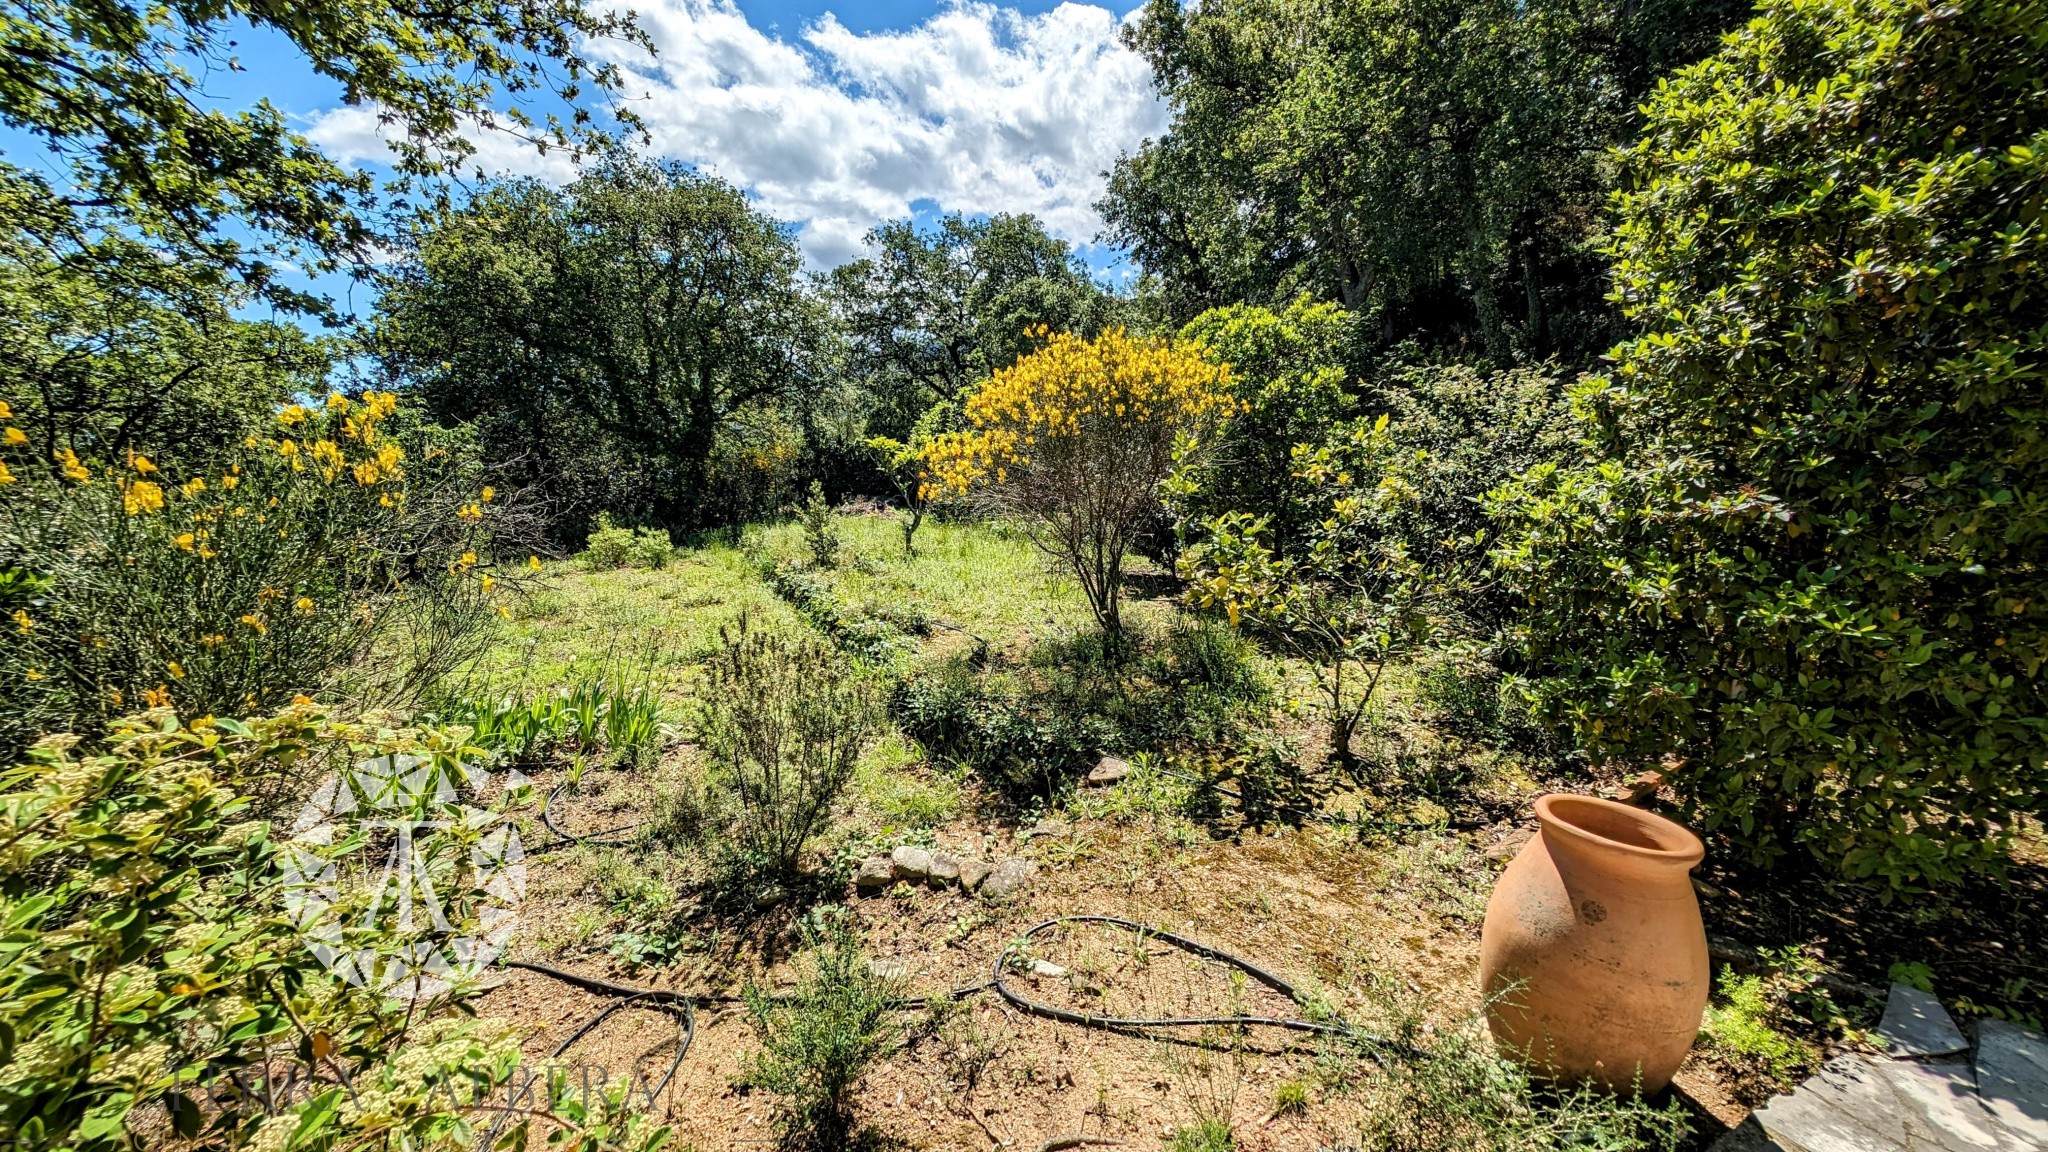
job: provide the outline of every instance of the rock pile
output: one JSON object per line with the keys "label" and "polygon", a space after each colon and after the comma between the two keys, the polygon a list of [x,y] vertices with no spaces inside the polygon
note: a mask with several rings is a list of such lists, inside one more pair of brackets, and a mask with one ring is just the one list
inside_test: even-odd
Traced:
{"label": "rock pile", "polygon": [[924,884],[941,888],[957,885],[963,890],[990,900],[1007,900],[1021,893],[1035,874],[1035,865],[1021,858],[1005,857],[992,864],[979,859],[908,845],[899,845],[888,853],[869,856],[860,863],[855,875],[856,887],[867,893],[890,887],[897,883]]}

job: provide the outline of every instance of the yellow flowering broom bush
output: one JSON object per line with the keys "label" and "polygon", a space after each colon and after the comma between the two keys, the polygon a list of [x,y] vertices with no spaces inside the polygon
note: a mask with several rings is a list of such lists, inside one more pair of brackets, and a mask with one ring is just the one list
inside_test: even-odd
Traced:
{"label": "yellow flowering broom bush", "polygon": [[[0,484],[0,597],[6,641],[0,660],[0,752],[12,754],[46,731],[69,731],[92,737],[113,717],[167,703],[188,717],[275,709],[296,695],[346,685],[356,696],[395,702],[409,697],[470,651],[491,615],[497,578],[484,571],[502,502],[483,483],[475,455],[446,433],[420,428],[399,435],[396,396],[373,392],[356,401],[337,394],[321,405],[284,407],[269,428],[206,470],[172,477],[143,455],[93,462],[65,448],[48,461],[32,460],[26,443],[0,444],[9,471]],[[375,668],[361,658],[377,647]]]}
{"label": "yellow flowering broom bush", "polygon": [[1124,560],[1137,535],[1160,514],[1160,483],[1232,409],[1227,369],[1208,360],[1194,343],[1139,339],[1116,327],[1092,340],[1038,329],[1043,346],[987,380],[964,403],[966,430],[937,437],[924,452],[926,494],[975,495],[992,512],[1017,518],[1037,545],[1072,569],[1105,633],[1120,633],[1119,597]]}

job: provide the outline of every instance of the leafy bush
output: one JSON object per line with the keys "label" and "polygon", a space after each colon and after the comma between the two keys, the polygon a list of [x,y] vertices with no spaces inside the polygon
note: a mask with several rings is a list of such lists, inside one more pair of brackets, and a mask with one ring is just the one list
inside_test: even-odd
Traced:
{"label": "leafy bush", "polygon": [[2048,11],[2039,0],[1998,0],[1933,9],[1907,0],[1774,0],[1715,57],[1679,73],[1650,99],[1643,141],[1626,155],[1632,189],[1618,199],[1615,281],[1625,310],[1650,330],[1615,351],[1616,371],[1576,390],[1592,465],[1540,466],[1499,494],[1502,570],[1527,603],[1538,698],[1602,758],[1683,757],[1672,782],[1702,822],[1768,861],[1799,845],[1843,872],[1905,888],[1999,866],[2024,814],[2048,807],[2048,596],[2048,457],[2038,365],[2048,349],[2048,249],[2039,209],[2048,192],[2048,89],[2038,82]]}
{"label": "leafy bush", "polygon": [[664,569],[674,556],[674,545],[666,531],[654,528],[644,528],[636,530],[628,555],[629,562],[635,566],[656,570]]}
{"label": "leafy bush", "polygon": [[802,930],[807,946],[806,969],[788,997],[772,997],[760,987],[749,984],[744,998],[764,1041],[747,1072],[746,1081],[779,1097],[776,1120],[786,1146],[825,1149],[844,1148],[850,1122],[846,1098],[868,1067],[894,1045],[898,1032],[889,1018],[896,990],[873,970],[843,908],[820,907],[803,921]]}
{"label": "leafy bush", "polygon": [[[1421,648],[1453,619],[1479,553],[1476,540],[1424,543],[1411,537],[1408,509],[1417,496],[1408,476],[1418,457],[1393,441],[1388,415],[1339,426],[1321,446],[1297,445],[1292,452],[1305,528],[1290,549],[1282,550],[1269,512],[1228,511],[1183,529],[1188,543],[1178,567],[1189,583],[1184,596],[1193,607],[1223,615],[1232,626],[1250,625],[1310,664],[1329,727],[1330,754],[1347,768],[1356,764],[1352,739],[1390,664]],[[1424,552],[1436,552],[1436,563],[1422,563]]]}
{"label": "leafy bush", "polygon": [[406,441],[385,429],[398,406],[391,394],[370,393],[357,402],[336,394],[316,410],[291,404],[276,415],[268,438],[253,437],[211,469],[169,477],[144,455],[98,465],[63,449],[50,469],[21,461],[22,447],[0,448],[19,467],[0,506],[0,608],[12,636],[0,655],[0,753],[18,749],[42,731],[64,730],[90,737],[114,716],[165,702],[192,716],[260,711],[347,681],[353,694],[388,703],[408,702],[488,641],[494,587],[503,579],[483,570],[502,508],[460,439],[420,429]]}
{"label": "leafy bush", "polygon": [[991,510],[1017,519],[1037,546],[1072,570],[1101,628],[1114,634],[1123,630],[1119,611],[1123,565],[1137,535],[1160,516],[1159,486],[1176,464],[1236,403],[1225,391],[1228,371],[1208,361],[1194,344],[1137,339],[1114,327],[1093,340],[1037,329],[1044,346],[997,373],[965,400],[964,415],[970,430],[937,436],[924,457],[934,488],[950,494],[978,492]]}
{"label": "leafy bush", "polygon": [[673,545],[665,531],[651,528],[632,529],[614,524],[609,514],[600,512],[596,518],[581,559],[592,571],[606,571],[632,566],[658,570],[665,567],[673,555]]}
{"label": "leafy bush", "polygon": [[1100,748],[1119,746],[1117,729],[1103,718],[1052,709],[1002,678],[979,675],[963,661],[954,660],[907,678],[898,685],[891,700],[892,710],[908,732],[934,754],[985,772],[1008,791],[1049,793],[1094,763]]}
{"label": "leafy bush", "polygon": [[[1184,527],[1232,510],[1280,510],[1298,506],[1298,482],[1288,454],[1293,445],[1320,443],[1331,427],[1356,414],[1358,398],[1347,382],[1346,361],[1356,339],[1356,316],[1333,304],[1302,296],[1279,312],[1253,305],[1235,305],[1206,311],[1181,329],[1181,338],[1198,344],[1211,359],[1230,368],[1226,387],[1238,405],[1220,430],[1217,447],[1198,468],[1185,471],[1169,489],[1177,522]],[[1277,514],[1273,528],[1283,550],[1296,541],[1308,524],[1300,518]]]}
{"label": "leafy bush", "polygon": [[873,686],[819,645],[758,631],[743,614],[735,627],[720,629],[720,648],[708,659],[702,727],[703,745],[717,771],[716,781],[731,795],[737,815],[733,838],[747,866],[775,875],[790,876],[800,871],[804,848],[829,822],[832,805],[855,773],[860,752],[876,720],[877,695]]}
{"label": "leafy bush", "polygon": [[[92,1150],[134,1147],[158,1124],[233,1146],[282,1147],[288,1134],[309,1150],[394,1141],[423,1145],[464,1131],[453,1100],[476,1100],[509,1076],[518,1058],[518,1037],[428,1000],[409,1003],[331,975],[287,915],[282,851],[243,786],[378,756],[419,755],[447,771],[468,754],[459,731],[395,730],[333,723],[308,705],[265,718],[201,720],[182,727],[166,708],[113,722],[99,751],[87,754],[72,735],[42,738],[23,763],[0,773],[0,834],[11,847],[0,870],[1,1030],[8,1062],[0,1077],[0,1137],[11,1143]],[[223,1072],[293,1056],[316,1071],[313,1094],[267,1116],[257,1098],[206,1091]],[[355,927],[356,908],[331,921],[338,941],[372,971],[409,956],[416,940]],[[459,907],[467,892],[451,870],[442,891]],[[353,1093],[331,1077],[345,1068]],[[447,841],[465,861],[471,846]]]}

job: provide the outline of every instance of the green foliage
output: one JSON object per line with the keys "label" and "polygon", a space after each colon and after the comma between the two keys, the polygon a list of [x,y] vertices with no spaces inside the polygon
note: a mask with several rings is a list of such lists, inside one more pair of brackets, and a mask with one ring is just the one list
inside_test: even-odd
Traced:
{"label": "green foliage", "polygon": [[1600,758],[1681,757],[1672,781],[1702,824],[1769,860],[1799,845],[1843,872],[1904,888],[1998,867],[2021,820],[2048,802],[2048,603],[2039,593],[2048,561],[2048,468],[2038,364],[2047,346],[2048,90],[2038,83],[2048,15],[2039,0],[2001,0],[1932,11],[1904,0],[1779,0],[1712,59],[1677,74],[1650,102],[1644,140],[1626,155],[1631,189],[1618,200],[1616,287],[1625,309],[1649,330],[1615,350],[1615,371],[1577,390],[1592,464],[1540,466],[1499,494],[1502,570],[1529,605],[1528,651],[1541,670],[1535,693]]}
{"label": "green foliage", "polygon": [[756,629],[744,614],[733,628],[720,630],[720,647],[708,660],[701,731],[705,750],[716,771],[715,782],[731,796],[737,817],[732,836],[744,867],[773,876],[793,876],[801,870],[805,845],[829,824],[832,806],[854,774],[861,751],[876,721],[877,693],[870,681],[848,668],[828,650],[812,642],[787,639]]}
{"label": "green foliage", "polygon": [[1223,427],[1216,448],[1166,488],[1173,513],[1183,527],[1229,511],[1255,509],[1274,513],[1272,528],[1283,549],[1305,531],[1307,525],[1279,516],[1278,509],[1301,507],[1301,487],[1287,452],[1296,444],[1321,443],[1333,426],[1355,412],[1357,400],[1347,385],[1346,363],[1356,339],[1356,316],[1338,307],[1302,296],[1279,312],[1251,305],[1234,305],[1205,312],[1183,327],[1180,338],[1199,344],[1210,358],[1230,368],[1227,388],[1239,405]]}
{"label": "green foliage", "polygon": [[751,485],[782,479],[798,447],[779,431],[783,406],[819,391],[832,379],[822,304],[803,289],[798,253],[785,228],[754,209],[738,189],[678,165],[619,160],[594,167],[560,192],[530,182],[488,186],[463,206],[436,215],[384,292],[372,346],[387,371],[411,385],[438,420],[477,423],[489,459],[503,462],[516,484],[535,488],[558,506],[558,529],[570,532],[595,511],[629,512],[658,524],[688,528],[723,522],[752,505]]}
{"label": "green foliage", "polygon": [[1234,1129],[1226,1119],[1208,1118],[1174,1130],[1165,1144],[1166,1152],[1233,1152],[1236,1146]]}
{"label": "green foliage", "polygon": [[201,470],[252,433],[261,433],[272,414],[300,395],[323,394],[332,348],[290,324],[238,320],[233,317],[245,297],[178,281],[178,276],[200,279],[195,269],[164,269],[151,257],[143,265],[91,268],[50,260],[31,245],[12,244],[0,230],[0,399],[10,404],[16,423],[30,432],[31,475],[49,472],[56,453],[67,448],[91,464],[118,462],[135,450],[173,471]]}
{"label": "green foliage", "polygon": [[[360,697],[391,702],[411,701],[487,643],[497,577],[480,570],[508,508],[489,496],[476,459],[459,438],[424,429],[391,433],[396,398],[373,392],[357,403],[336,395],[316,412],[293,404],[271,418],[267,430],[209,468],[172,477],[140,453],[100,467],[60,454],[57,477],[17,480],[0,506],[0,568],[16,576],[0,587],[13,641],[0,651],[0,749],[19,749],[41,732],[67,730],[90,736],[109,719],[147,704],[172,703],[185,715],[228,714],[281,706],[295,696],[344,685]],[[18,462],[27,448],[0,448]]]}
{"label": "green foliage", "polygon": [[1336,430],[1322,447],[1294,446],[1295,473],[1303,488],[1304,536],[1290,552],[1279,552],[1270,544],[1272,516],[1239,511],[1222,513],[1183,530],[1192,541],[1179,562],[1193,606],[1223,614],[1233,626],[1252,624],[1309,663],[1315,671],[1329,725],[1331,755],[1346,765],[1353,763],[1352,737],[1390,662],[1422,647],[1440,630],[1472,561],[1425,567],[1415,554],[1423,549],[1476,556],[1472,542],[1417,542],[1404,532],[1404,508],[1415,498],[1405,470],[1417,457],[1400,453],[1389,432],[1389,418],[1383,415],[1375,421],[1357,420]]}
{"label": "green foliage", "polygon": [[190,281],[204,291],[235,282],[290,308],[313,303],[276,279],[279,256],[320,272],[363,261],[374,232],[365,217],[375,183],[366,171],[336,162],[287,125],[285,114],[266,98],[239,112],[222,109],[207,84],[218,72],[236,70],[235,46],[252,28],[274,34],[323,75],[343,80],[343,104],[384,117],[400,181],[458,170],[475,151],[475,126],[506,126],[557,147],[581,143],[589,113],[577,107],[568,122],[533,108],[537,96],[574,103],[585,85],[609,88],[618,70],[582,56],[587,44],[615,38],[646,44],[629,14],[594,13],[562,0],[458,3],[429,9],[317,2],[285,9],[253,4],[157,6],[45,0],[12,7],[0,29],[11,66],[0,80],[0,114],[26,164],[0,164],[5,225],[61,263],[196,270]]}
{"label": "green foliage", "polygon": [[1036,327],[1094,335],[1110,321],[1114,303],[1092,280],[1068,247],[1029,215],[998,214],[975,222],[950,213],[926,231],[907,220],[885,224],[866,235],[867,254],[833,270],[828,291],[849,339],[850,367],[860,377],[871,431],[899,440],[915,440],[917,425],[934,406],[957,404],[969,385],[1010,364],[1034,345],[1027,334]]}
{"label": "green foliage", "polygon": [[666,531],[654,528],[632,529],[614,524],[608,513],[598,512],[581,559],[591,571],[613,570],[624,567],[644,567],[655,571],[665,568],[673,556],[674,547]]}
{"label": "green foliage", "polygon": [[1633,107],[1654,78],[1645,57],[1712,49],[1712,32],[1740,20],[1743,9],[1724,0],[1621,5],[1565,0],[1338,0],[1228,0],[1198,4],[1150,0],[1126,32],[1127,43],[1145,56],[1173,117],[1168,130],[1118,160],[1101,205],[1110,240],[1129,251],[1151,277],[1141,288],[1178,321],[1215,306],[1247,302],[1275,307],[1302,294],[1339,302],[1367,319],[1365,334],[1386,346],[1414,335],[1433,345],[1473,348],[1498,361],[1559,356],[1584,363],[1616,334],[1595,252],[1612,171],[1602,157],[1634,127]]}
{"label": "green foliage", "polygon": [[[11,848],[0,878],[0,1028],[7,1071],[0,1078],[0,1136],[21,1144],[90,1150],[132,1147],[155,1124],[229,1143],[325,1149],[391,1140],[414,1145],[467,1137],[470,1121],[449,1104],[479,1098],[509,1077],[518,1059],[517,1037],[432,1000],[409,1003],[331,976],[288,916],[280,847],[246,788],[379,756],[418,755],[446,772],[467,755],[460,731],[396,730],[331,723],[312,707],[295,707],[273,717],[180,724],[165,709],[115,722],[98,752],[84,753],[74,736],[47,736],[17,766],[0,773],[0,831]],[[334,1085],[265,1115],[259,1098],[207,1091],[221,1073],[283,1057],[330,1074],[346,1068],[355,1093]],[[360,909],[340,908],[333,926],[343,946],[376,971],[408,954],[417,941],[355,926]],[[443,870],[443,892],[458,917],[473,895],[459,874]],[[618,1144],[642,1147],[651,1134],[636,1128],[608,1130]],[[594,1149],[601,1138],[570,1120],[570,1145]],[[435,839],[463,861],[474,848],[458,836]]]}
{"label": "green foliage", "polygon": [[870,607],[850,604],[839,597],[828,579],[804,565],[779,562],[763,568],[762,580],[779,596],[789,603],[841,650],[861,660],[873,663],[886,663],[912,649],[910,637],[930,634],[933,626],[914,605],[885,614]]}
{"label": "green foliage", "polygon": [[798,509],[798,518],[802,527],[805,543],[815,567],[822,569],[836,568],[843,541],[838,531],[831,508],[825,498],[822,482],[813,480],[806,498]]}
{"label": "green foliage", "polygon": [[984,667],[971,657],[950,659],[916,669],[895,687],[890,708],[905,730],[938,758],[977,769],[1012,794],[1052,795],[1095,763],[1103,751],[1168,746],[1213,746],[1231,743],[1270,698],[1271,681],[1255,648],[1219,625],[1177,620],[1163,644],[1135,634],[1119,640],[1093,631],[1039,643],[1022,667]]}
{"label": "green foliage", "polygon": [[1792,947],[1765,952],[1760,970],[1742,975],[1725,966],[1716,984],[1716,994],[1703,1019],[1700,1035],[1704,1052],[1724,1065],[1745,1095],[1761,1100],[1798,1082],[1818,1065],[1825,1055],[1823,1044],[1849,1032],[1849,1022],[1820,983],[1825,970],[1813,950]]}
{"label": "green foliage", "polygon": [[786,1148],[844,1148],[850,1124],[846,1098],[870,1065],[893,1048],[901,1033],[889,1017],[896,989],[874,971],[844,909],[828,906],[810,913],[801,926],[807,948],[802,976],[787,997],[774,997],[751,983],[745,991],[746,1003],[764,1044],[749,1066],[745,1082],[778,1096],[776,1120]]}
{"label": "green foliage", "polygon": [[1761,975],[1739,975],[1725,967],[1716,985],[1719,1002],[1711,1005],[1701,1025],[1701,1036],[1724,1058],[1753,1063],[1777,1082],[1790,1082],[1798,1068],[1809,1060],[1811,1053],[1772,1026],[1775,1007],[1769,1000]]}

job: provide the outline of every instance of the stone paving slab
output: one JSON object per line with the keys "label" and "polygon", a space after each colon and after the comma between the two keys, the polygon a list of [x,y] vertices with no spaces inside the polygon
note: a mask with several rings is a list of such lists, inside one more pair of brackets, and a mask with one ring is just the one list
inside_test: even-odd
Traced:
{"label": "stone paving slab", "polygon": [[[1846,1053],[1832,1059],[1792,1093],[1776,1097],[1715,1144],[1713,1152],[2048,1152],[2048,1037],[2000,1021],[1980,1021],[1975,1059],[1902,1059]],[[1925,1003],[1909,1003],[1918,1035],[1939,1038],[1942,1026],[1956,1027],[1936,1001],[1930,1013]]]}
{"label": "stone paving slab", "polygon": [[2034,1142],[2032,1146],[2048,1150],[2048,1038],[2038,1032],[2000,1020],[1988,1019],[1979,1022],[1978,1048],[1974,1064],[1979,1093],[1998,1119],[2009,1129]]}
{"label": "stone paving slab", "polygon": [[1883,1016],[1875,1031],[1888,1042],[1893,1055],[1921,1057],[1954,1055],[1968,1051],[1969,1043],[1937,998],[1909,985],[1893,983]]}

